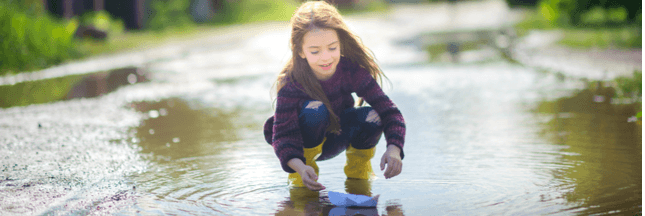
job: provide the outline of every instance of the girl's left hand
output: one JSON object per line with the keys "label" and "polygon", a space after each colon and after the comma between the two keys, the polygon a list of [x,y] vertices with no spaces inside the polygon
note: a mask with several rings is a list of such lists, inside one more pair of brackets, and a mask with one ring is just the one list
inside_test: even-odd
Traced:
{"label": "girl's left hand", "polygon": [[381,170],[382,172],[385,168],[386,163],[387,164],[387,168],[384,174],[385,178],[387,179],[391,178],[400,174],[402,169],[402,161],[400,155],[400,150],[397,146],[393,145],[388,145],[387,149],[383,156],[382,157],[380,165]]}

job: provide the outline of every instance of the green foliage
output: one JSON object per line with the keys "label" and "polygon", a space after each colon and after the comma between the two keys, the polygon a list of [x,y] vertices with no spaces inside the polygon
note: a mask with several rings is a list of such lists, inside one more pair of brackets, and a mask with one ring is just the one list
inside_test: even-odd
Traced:
{"label": "green foliage", "polygon": [[642,22],[641,14],[642,6],[635,1],[627,0],[620,0],[609,2],[601,0],[541,0],[538,7],[542,15],[549,21],[562,25],[571,25],[575,26],[584,25],[602,25],[622,23],[639,24]]}
{"label": "green foliage", "polygon": [[563,38],[559,43],[570,47],[581,48],[642,48],[642,32],[640,26],[623,25],[615,26],[602,26],[576,27],[568,25],[559,25],[554,22],[548,20],[544,15],[541,7],[527,12],[523,20],[515,25],[516,33],[521,37],[526,35],[533,30],[560,30],[563,34]]}
{"label": "green foliage", "polygon": [[147,28],[154,30],[162,30],[169,27],[184,27],[192,24],[192,20],[189,11],[190,4],[191,0],[154,0],[156,1],[151,1],[152,15],[151,19],[148,22]]}
{"label": "green foliage", "polygon": [[542,15],[542,12],[537,9],[533,10],[528,10],[525,14],[525,16],[522,21],[515,24],[516,33],[521,37],[527,35],[531,31],[535,29],[547,30],[556,28],[553,22],[550,22],[546,17]]}
{"label": "green foliage", "polygon": [[29,15],[41,15],[45,13],[45,9],[42,0],[10,0],[5,3],[2,4],[8,5],[17,10],[25,13]]}
{"label": "green foliage", "polygon": [[262,21],[284,21],[289,20],[297,8],[297,5],[295,1],[283,0],[241,0],[237,1],[223,1],[223,7],[220,11],[216,11],[213,22],[218,23],[244,23]]}
{"label": "green foliage", "polygon": [[82,15],[80,19],[81,24],[85,25],[89,25],[94,27],[97,29],[107,32],[110,37],[122,34],[124,32],[125,28],[123,21],[111,17],[109,13],[105,11],[99,11],[95,12],[88,12]]}
{"label": "green foliage", "polygon": [[14,72],[39,69],[52,65],[60,63],[68,59],[76,57],[80,54],[75,48],[73,41],[74,34],[79,22],[75,19],[66,22],[60,21],[45,14],[39,14],[22,10],[15,6],[6,3],[0,2],[0,39],[0,53],[4,53],[0,58],[0,74],[12,73]]}
{"label": "green foliage", "polygon": [[634,71],[633,73],[633,77],[619,77],[614,80],[617,86],[619,91],[618,93],[619,97],[629,98],[640,97],[642,96],[642,71]]}
{"label": "green foliage", "polygon": [[339,5],[338,4],[338,9],[341,14],[345,15],[358,13],[371,12],[379,12],[386,11],[390,8],[389,7],[388,3],[383,0],[366,0],[362,1],[355,1],[355,3],[353,3],[348,7],[343,7]]}
{"label": "green foliage", "polygon": [[572,47],[581,48],[642,48],[642,33],[640,27],[616,27],[614,28],[569,28],[564,30],[564,38],[558,43]]}
{"label": "green foliage", "polygon": [[509,6],[514,7],[519,7],[517,6],[526,7],[532,7],[530,8],[536,7],[538,6],[539,0],[506,0],[506,2]]}

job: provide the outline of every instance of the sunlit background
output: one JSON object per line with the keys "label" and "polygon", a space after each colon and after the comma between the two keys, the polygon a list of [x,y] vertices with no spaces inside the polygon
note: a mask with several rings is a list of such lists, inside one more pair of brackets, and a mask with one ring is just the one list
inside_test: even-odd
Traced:
{"label": "sunlit background", "polygon": [[[288,20],[302,1],[284,0],[2,0],[0,8],[0,215],[270,215],[592,215],[597,214],[642,215],[642,1],[554,0],[335,0],[328,1],[337,7],[350,27],[374,53],[388,80],[382,87],[403,113],[407,130],[402,175],[386,180],[378,168],[386,143],[381,139],[372,163],[378,177],[371,180],[347,180],[342,170],[346,159],[345,155],[320,163],[320,181],[327,189],[317,193],[301,188],[290,188],[271,146],[264,141],[262,125],[273,113],[275,94],[270,92],[278,72],[290,57]],[[333,206],[327,198],[328,191],[380,196],[377,208],[356,209]]]}

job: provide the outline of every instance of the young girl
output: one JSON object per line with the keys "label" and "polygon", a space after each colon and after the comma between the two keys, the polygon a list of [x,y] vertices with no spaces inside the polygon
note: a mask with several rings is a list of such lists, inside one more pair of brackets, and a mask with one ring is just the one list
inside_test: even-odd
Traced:
{"label": "young girl", "polygon": [[[376,80],[381,81],[383,74],[368,50],[348,28],[336,8],[322,1],[303,3],[291,19],[291,44],[292,57],[280,73],[276,81],[277,101],[274,116],[269,118],[264,125],[265,140],[272,145],[284,171],[290,173],[288,178],[291,185],[298,187],[305,186],[311,190],[321,190],[326,188],[317,181],[319,171],[316,162],[332,158],[346,150],[347,162],[344,169],[347,178],[368,179],[373,175],[370,160],[375,155],[375,146],[384,132],[387,143],[387,149],[381,160],[381,171],[387,166],[384,176],[390,178],[400,174],[402,165],[405,125],[403,117],[397,107],[383,92]],[[363,99],[372,106],[354,107],[353,91],[360,98],[358,105],[362,105]]]}

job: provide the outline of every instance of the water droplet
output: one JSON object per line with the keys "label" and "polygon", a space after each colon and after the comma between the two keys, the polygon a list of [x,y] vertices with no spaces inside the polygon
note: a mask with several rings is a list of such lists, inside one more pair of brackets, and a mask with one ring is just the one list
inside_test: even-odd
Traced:
{"label": "water droplet", "polygon": [[161,108],[160,110],[159,108],[159,112],[161,116],[166,116],[168,114],[166,109],[165,108]]}
{"label": "water droplet", "polygon": [[150,110],[148,113],[149,117],[151,118],[155,118],[159,117],[159,112],[156,110]]}
{"label": "water droplet", "polygon": [[170,143],[166,143],[166,147],[170,147]]}
{"label": "water droplet", "polygon": [[600,103],[601,103],[605,101],[605,97],[601,95],[595,95],[593,99],[595,101],[593,102]]}
{"label": "water droplet", "polygon": [[151,135],[155,133],[154,129],[149,129],[149,132]]}
{"label": "water droplet", "polygon": [[127,76],[128,83],[133,84],[137,82],[137,75],[136,75],[132,73]]}
{"label": "water droplet", "polygon": [[177,137],[175,137],[175,139],[174,137],[172,141],[175,143],[177,143],[181,140]]}

